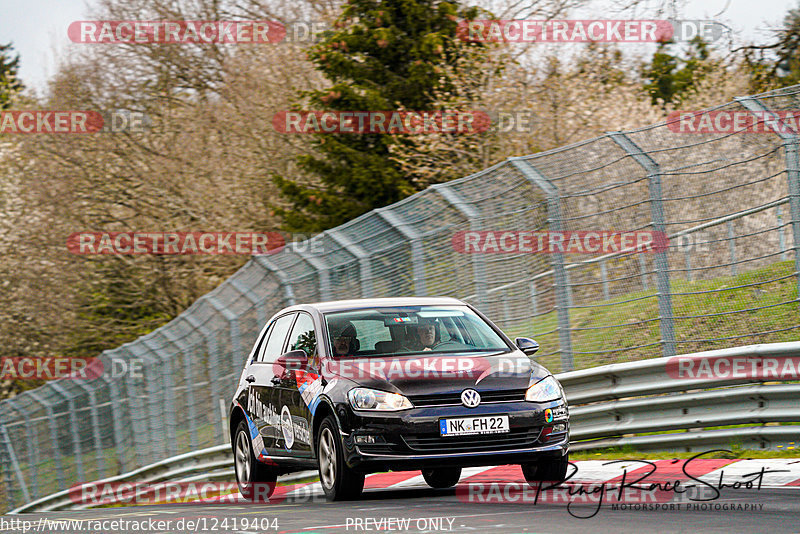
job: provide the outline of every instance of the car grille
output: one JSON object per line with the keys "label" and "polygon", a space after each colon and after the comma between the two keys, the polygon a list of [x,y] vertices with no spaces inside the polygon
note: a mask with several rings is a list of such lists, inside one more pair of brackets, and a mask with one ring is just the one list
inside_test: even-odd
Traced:
{"label": "car grille", "polygon": [[[455,393],[407,396],[415,407],[424,407],[450,405],[462,405],[461,398],[461,392]],[[514,390],[479,391],[481,398],[481,404],[486,404],[508,402],[520,402],[525,400],[526,389],[516,389]]]}
{"label": "car grille", "polygon": [[536,446],[537,439],[540,433],[541,428],[527,428],[523,429],[512,429],[509,433],[445,437],[435,434],[422,434],[402,436],[403,440],[412,451],[430,453],[449,453],[470,451],[471,452],[501,450],[509,450],[525,448]]}

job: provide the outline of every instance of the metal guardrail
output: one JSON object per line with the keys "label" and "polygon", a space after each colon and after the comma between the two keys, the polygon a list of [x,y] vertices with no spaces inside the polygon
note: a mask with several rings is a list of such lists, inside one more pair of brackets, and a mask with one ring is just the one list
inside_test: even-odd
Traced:
{"label": "metal guardrail", "polygon": [[701,360],[712,362],[722,359],[745,358],[752,361],[750,368],[761,369],[765,358],[794,357],[793,368],[800,359],[800,341],[723,349],[667,358],[659,358],[563,373],[558,376],[566,390],[570,406],[572,449],[577,450],[629,446],[638,450],[656,449],[689,451],[737,445],[750,449],[774,448],[779,444],[789,445],[800,442],[800,425],[781,425],[781,423],[800,423],[800,382],[772,381],[757,377],[708,377],[691,379],[677,378],[668,371],[668,364],[675,364],[676,358],[691,359],[698,369]]}
{"label": "metal guardrail", "polygon": [[[605,366],[558,374],[570,404],[571,450],[588,450],[610,447],[628,446],[641,450],[706,450],[710,448],[727,448],[736,443],[745,448],[772,448],[779,443],[800,443],[800,425],[777,426],[781,423],[800,423],[800,383],[765,382],[757,378],[729,378],[679,379],[669,375],[668,364],[675,358],[712,361],[721,358],[742,358],[795,357],[800,363],[800,341],[765,345],[754,345]],[[119,476],[96,481],[91,484],[118,482],[153,483],[230,480],[234,473],[230,444],[225,444],[170,458]],[[67,489],[11,510],[10,514],[91,507],[74,503]],[[279,479],[283,481],[311,476],[316,472],[306,471]],[[734,428],[708,429],[732,425]]]}
{"label": "metal guardrail", "polygon": [[[177,483],[230,481],[234,479],[233,457],[230,443],[216,446],[166,459],[121,475],[87,483],[85,485],[100,486],[113,483],[131,483],[153,485],[170,482]],[[80,489],[80,484],[70,489],[55,493],[33,501],[8,512],[8,514],[14,514],[60,510],[93,508],[98,505],[75,502],[71,496]],[[316,471],[303,471],[280,477],[280,483],[316,475]],[[110,502],[104,500],[104,507]]]}

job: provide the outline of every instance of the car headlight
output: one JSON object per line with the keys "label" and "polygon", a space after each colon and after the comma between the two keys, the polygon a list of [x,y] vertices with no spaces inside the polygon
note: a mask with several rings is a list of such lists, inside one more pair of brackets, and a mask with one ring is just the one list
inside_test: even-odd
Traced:
{"label": "car headlight", "polygon": [[353,388],[348,393],[348,399],[352,407],[357,410],[392,411],[396,411],[413,408],[412,403],[404,395],[365,388]]}
{"label": "car headlight", "polygon": [[529,387],[526,393],[525,400],[532,402],[547,402],[561,399],[563,396],[563,391],[558,381],[551,375],[550,375]]}

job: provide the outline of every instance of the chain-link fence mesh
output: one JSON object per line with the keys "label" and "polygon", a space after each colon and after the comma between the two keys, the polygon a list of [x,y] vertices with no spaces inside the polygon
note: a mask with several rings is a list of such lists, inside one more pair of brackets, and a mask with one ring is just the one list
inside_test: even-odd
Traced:
{"label": "chain-link fence mesh", "polygon": [[[543,346],[539,360],[554,372],[744,344],[795,340],[798,327],[798,276],[800,233],[800,185],[797,137],[780,129],[759,133],[680,134],[664,123],[634,131],[610,134],[561,149],[510,160],[460,180],[437,185],[392,206],[372,212],[275,255],[255,257],[227,281],[166,326],[101,356],[106,372],[95,380],[59,380],[0,403],[0,457],[5,507],[10,508],[79,483],[117,474],[177,454],[225,442],[224,412],[256,334],[272,314],[293,303],[349,298],[412,295],[458,297],[473,303],[510,334],[534,337]],[[648,230],[667,233],[670,246],[662,252],[606,255],[505,253],[465,254],[454,245],[453,237],[463,231],[619,231]],[[717,111],[797,110],[798,86],[723,105]],[[142,370],[119,363],[142,361]]]}

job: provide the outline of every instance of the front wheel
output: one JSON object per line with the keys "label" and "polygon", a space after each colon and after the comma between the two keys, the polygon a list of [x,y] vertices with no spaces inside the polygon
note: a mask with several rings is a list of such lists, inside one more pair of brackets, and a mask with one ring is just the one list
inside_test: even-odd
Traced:
{"label": "front wheel", "polygon": [[361,495],[365,479],[364,474],[355,472],[345,463],[344,454],[339,436],[338,426],[334,417],[329,415],[322,421],[316,441],[317,445],[317,456],[319,463],[320,481],[327,499],[331,501],[354,499]]}
{"label": "front wheel", "polygon": [[527,463],[521,465],[523,474],[526,480],[530,485],[534,486],[539,482],[563,482],[566,478],[569,463],[568,454],[556,459],[542,459],[535,462]]}
{"label": "front wheel", "polygon": [[422,474],[423,478],[430,487],[440,489],[449,488],[457,484],[460,478],[462,472],[462,468],[455,468],[423,469]]}
{"label": "front wheel", "polygon": [[234,465],[237,482],[240,492],[244,498],[252,501],[267,502],[275,489],[277,477],[277,470],[260,462],[256,459],[251,446],[247,424],[243,420],[237,427],[234,444]]}

